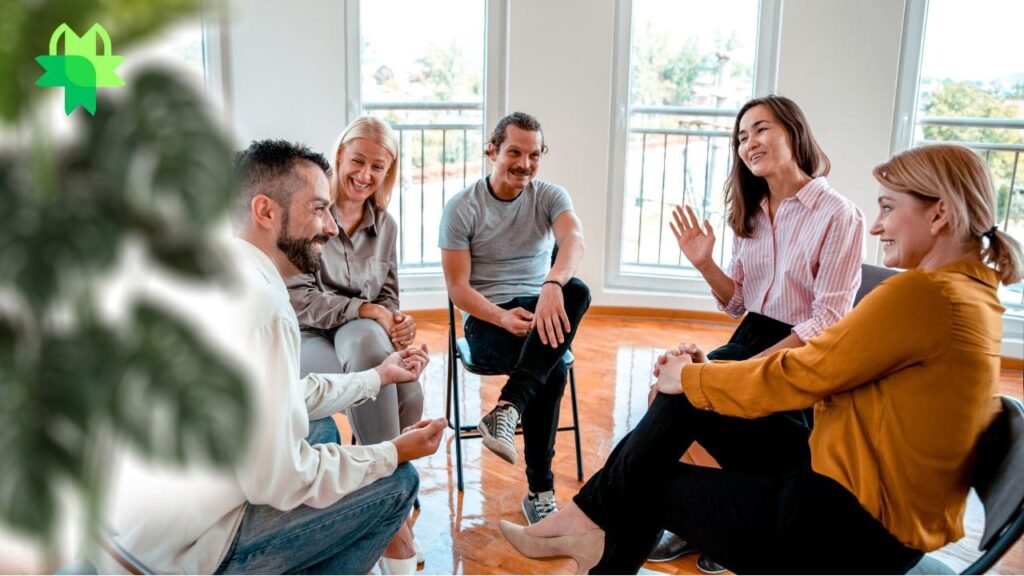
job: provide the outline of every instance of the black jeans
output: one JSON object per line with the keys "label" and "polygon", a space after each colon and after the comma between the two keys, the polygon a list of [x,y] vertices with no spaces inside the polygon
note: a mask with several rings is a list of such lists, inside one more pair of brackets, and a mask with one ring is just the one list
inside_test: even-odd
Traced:
{"label": "black jeans", "polygon": [[[465,333],[474,362],[478,365],[509,374],[509,379],[501,390],[500,400],[512,403],[522,416],[526,470],[529,489],[535,493],[553,490],[553,476],[551,469],[561,401],[565,389],[567,369],[563,359],[591,302],[589,287],[574,277],[562,288],[565,310],[572,328],[561,345],[556,348],[543,344],[534,329],[524,338],[516,336],[502,328],[472,317],[467,318]],[[532,312],[536,308],[538,296],[516,298],[500,306],[505,309],[521,307]]]}
{"label": "black jeans", "polygon": [[[739,573],[903,573],[919,561],[922,554],[901,544],[840,484],[811,470],[807,428],[780,413],[748,421],[694,408],[685,395],[658,395],[639,425],[616,446],[606,463],[573,499],[583,512],[606,531],[605,554],[591,573],[636,573],[656,544],[659,531],[666,528],[691,542],[727,568]],[[694,440],[699,442],[721,463],[722,469],[695,466],[678,462]]]}

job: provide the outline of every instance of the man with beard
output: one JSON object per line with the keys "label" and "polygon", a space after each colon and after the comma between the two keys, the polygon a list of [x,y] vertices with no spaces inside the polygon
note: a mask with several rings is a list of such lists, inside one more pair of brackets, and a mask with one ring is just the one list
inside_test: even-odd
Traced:
{"label": "man with beard", "polygon": [[418,491],[418,475],[408,461],[436,452],[446,423],[443,419],[419,422],[393,440],[369,446],[341,446],[331,414],[375,396],[382,386],[416,379],[428,361],[425,347],[395,352],[376,368],[353,374],[311,374],[299,379],[300,333],[284,280],[295,274],[316,272],[322,245],[339,231],[329,210],[328,161],[305,147],[278,140],[256,141],[238,156],[237,168],[242,190],[235,221],[234,251],[242,288],[229,301],[232,350],[249,376],[254,404],[247,449],[231,471],[193,471],[144,475],[144,481],[121,482],[132,496],[115,516],[116,544],[158,573],[368,573],[390,543],[407,516]]}
{"label": "man with beard", "polygon": [[[527,522],[534,523],[557,510],[551,468],[561,400],[565,387],[567,370],[563,358],[590,303],[589,288],[573,275],[584,253],[582,229],[569,196],[562,187],[533,178],[547,149],[539,121],[529,114],[514,112],[498,122],[485,149],[492,166],[491,174],[454,196],[444,209],[439,238],[448,293],[454,304],[467,313],[465,333],[475,363],[510,375],[494,408],[482,418],[479,427],[485,446],[507,462],[516,464],[515,430],[522,416],[528,493],[521,503]],[[552,248],[558,252],[552,263]]]}

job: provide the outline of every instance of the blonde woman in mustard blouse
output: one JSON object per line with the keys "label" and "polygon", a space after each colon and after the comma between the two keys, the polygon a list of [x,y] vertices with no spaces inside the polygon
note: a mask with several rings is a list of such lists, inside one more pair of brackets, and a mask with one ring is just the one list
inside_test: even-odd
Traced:
{"label": "blonde woman in mustard blouse", "polygon": [[[323,248],[320,271],[293,277],[287,282],[291,301],[302,329],[301,373],[343,373],[358,372],[376,365],[397,349],[406,348],[414,342],[416,328],[413,317],[400,311],[396,249],[397,225],[386,209],[396,179],[398,163],[397,139],[387,123],[372,117],[359,117],[340,134],[330,157],[332,172],[331,178],[332,212],[340,230],[338,236],[330,239]],[[406,427],[419,422],[423,408],[423,394],[419,381],[413,381],[382,388],[376,398],[348,409],[347,414],[359,444],[370,445],[393,439]],[[389,548],[382,569],[392,573],[413,573],[417,562]],[[412,547],[411,534],[403,530],[398,537],[407,537]]]}
{"label": "blonde woman in mustard blouse", "polygon": [[[593,476],[566,509],[527,529],[502,521],[502,531],[515,548],[529,557],[568,555],[576,558],[582,572],[636,573],[662,527],[675,531],[734,572],[905,573],[927,552],[960,538],[975,443],[997,412],[1002,313],[996,286],[1017,282],[1024,271],[1020,244],[995,226],[994,194],[985,164],[967,148],[945,145],[910,149],[877,167],[879,215],[869,232],[880,237],[886,266],[908,269],[880,284],[848,315],[803,346],[740,362],[710,362],[698,347],[687,343],[659,358],[655,368],[657,397],[643,420],[615,448],[603,469]],[[699,441],[723,466],[715,470],[678,462],[692,441]],[[767,415],[812,406],[816,412],[813,432]],[[789,471],[765,471],[751,465],[765,449],[794,464]]]}

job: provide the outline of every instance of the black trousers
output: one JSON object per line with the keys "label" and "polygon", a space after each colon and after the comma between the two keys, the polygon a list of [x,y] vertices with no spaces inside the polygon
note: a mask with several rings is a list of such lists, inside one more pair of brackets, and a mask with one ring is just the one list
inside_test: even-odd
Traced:
{"label": "black trousers", "polygon": [[[560,411],[560,404],[565,390],[567,371],[563,358],[577,333],[577,329],[591,302],[590,289],[579,279],[573,278],[562,288],[565,310],[572,328],[561,345],[556,348],[543,344],[535,329],[524,338],[515,336],[502,328],[469,316],[465,326],[465,334],[475,363],[510,375],[501,392],[500,399],[514,404],[522,417],[526,471],[529,488],[534,493],[552,490],[554,479],[551,469]],[[507,309],[521,307],[533,312],[538,302],[538,296],[516,298],[500,307]]]}
{"label": "black trousers", "polygon": [[[655,545],[659,531],[666,528],[694,544],[724,566],[738,573],[904,573],[919,561],[922,553],[902,545],[840,484],[811,470],[807,428],[782,414],[748,420],[724,416],[695,408],[684,395],[658,395],[639,425],[616,446],[605,465],[574,498],[578,507],[607,532],[604,555],[592,573],[636,573]],[[722,469],[695,466],[678,462],[693,441],[698,441],[721,463]]]}
{"label": "black trousers", "polygon": [[[729,342],[707,354],[709,360],[746,360],[764,351],[788,336],[794,326],[760,314],[748,312],[740,324],[731,336]],[[809,408],[801,411],[793,411],[784,413],[789,417],[808,428],[813,428],[813,409]]]}
{"label": "black trousers", "polygon": [[710,360],[744,360],[756,355],[777,343],[789,335],[793,326],[757,313],[748,312],[731,336],[729,342],[707,354]]}

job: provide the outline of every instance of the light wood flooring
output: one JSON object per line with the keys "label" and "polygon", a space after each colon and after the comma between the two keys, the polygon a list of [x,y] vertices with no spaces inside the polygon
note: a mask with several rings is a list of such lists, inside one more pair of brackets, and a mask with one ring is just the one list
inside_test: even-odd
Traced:
{"label": "light wood flooring", "polygon": [[[421,574],[573,573],[575,566],[572,560],[538,561],[520,557],[504,540],[497,527],[500,518],[523,523],[519,502],[527,490],[522,463],[512,467],[482,447],[479,440],[463,441],[465,489],[461,494],[456,488],[454,435],[449,432],[438,453],[415,463],[421,475],[421,507],[414,530],[427,555]],[[581,326],[574,348],[583,437],[584,472],[586,478],[602,465],[614,445],[644,414],[653,358],[662,350],[683,340],[694,342],[709,350],[725,342],[734,327],[728,324],[676,319],[654,319],[589,315]],[[447,320],[418,319],[419,338],[431,348],[431,362],[423,381],[426,398],[425,417],[443,416],[446,380]],[[984,518],[976,501],[967,512],[968,537],[941,550],[937,555],[958,572],[978,555],[976,544]],[[564,505],[577,491],[572,433],[559,433],[554,466],[558,499]],[[503,378],[491,377],[482,379],[466,373],[461,380],[467,385],[463,403],[464,418],[474,418],[494,404]],[[645,565],[647,573],[697,574],[695,554],[667,563]],[[994,569],[994,573],[1024,573],[1024,544],[1018,543]],[[1018,370],[1003,370],[1001,381],[1003,393],[1022,398],[1022,373]],[[571,416],[567,391],[562,411],[562,423],[569,423]],[[693,457],[697,463],[710,464],[710,458],[697,452]],[[343,428],[347,428],[343,416],[338,419]]]}

